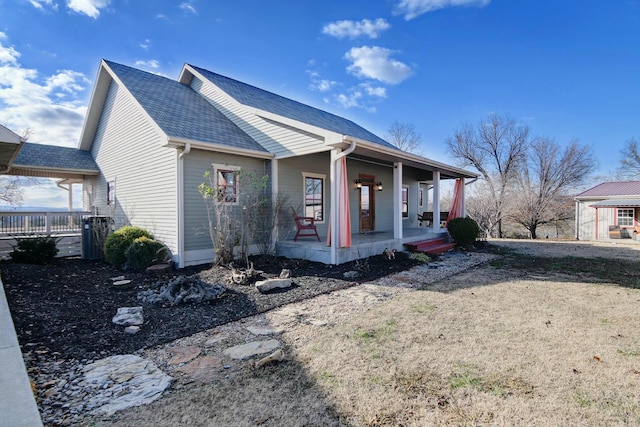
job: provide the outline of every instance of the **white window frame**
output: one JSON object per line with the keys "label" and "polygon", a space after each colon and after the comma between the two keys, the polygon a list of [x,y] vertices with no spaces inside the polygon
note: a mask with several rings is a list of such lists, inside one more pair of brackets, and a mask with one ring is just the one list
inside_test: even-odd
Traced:
{"label": "white window frame", "polygon": [[219,203],[223,203],[234,206],[239,205],[240,201],[240,173],[241,167],[232,165],[218,164],[212,164],[213,171],[214,175],[214,182],[216,193],[217,193],[220,187],[218,183],[218,176],[219,172],[223,171],[227,171],[234,172],[236,181],[235,186],[235,201],[230,202],[222,200],[219,200],[216,195],[216,202]]}
{"label": "white window frame", "polygon": [[[634,226],[635,214],[635,209],[633,208],[616,208],[616,214],[617,224],[622,227],[632,227]],[[631,212],[631,216],[624,215],[620,215],[625,211],[629,211]],[[629,224],[626,224],[627,220],[631,220]],[[625,222],[624,224],[621,222]]]}
{"label": "white window frame", "polygon": [[116,202],[116,183],[115,178],[114,180],[108,181],[107,184],[107,205],[110,206],[115,206]]}
{"label": "white window frame", "polygon": [[303,211],[302,216],[307,216],[306,191],[306,178],[317,179],[322,179],[322,200],[321,204],[322,220],[315,220],[316,224],[323,224],[327,221],[326,214],[326,184],[327,182],[325,174],[321,174],[306,172],[302,172],[302,201]]}

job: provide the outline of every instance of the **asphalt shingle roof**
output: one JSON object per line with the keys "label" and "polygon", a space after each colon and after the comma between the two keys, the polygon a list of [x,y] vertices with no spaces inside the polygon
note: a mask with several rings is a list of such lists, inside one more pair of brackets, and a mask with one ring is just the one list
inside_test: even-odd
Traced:
{"label": "asphalt shingle roof", "polygon": [[195,66],[190,65],[211,82],[242,104],[266,111],[341,134],[355,137],[391,148],[396,147],[369,131],[349,120],[333,114],[261,89]]}
{"label": "asphalt shingle roof", "polygon": [[244,132],[190,87],[179,82],[157,75],[109,61],[105,61],[109,68],[113,71],[139,103],[166,134],[170,137],[227,145],[236,148],[267,152],[264,148]]}
{"label": "asphalt shingle roof", "polygon": [[625,181],[621,182],[606,182],[598,185],[581,193],[577,197],[598,197],[621,196],[635,196],[640,195],[640,181]]}
{"label": "asphalt shingle roof", "polygon": [[44,168],[67,169],[74,170],[99,171],[98,167],[90,152],[72,148],[41,144],[29,143],[25,143],[13,163],[13,166],[18,167],[27,166],[33,168],[43,167]]}

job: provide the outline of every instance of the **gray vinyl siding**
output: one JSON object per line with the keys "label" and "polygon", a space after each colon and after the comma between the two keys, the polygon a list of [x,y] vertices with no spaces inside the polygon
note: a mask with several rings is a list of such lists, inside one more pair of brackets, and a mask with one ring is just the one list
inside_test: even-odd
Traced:
{"label": "gray vinyl siding", "polygon": [[203,82],[194,76],[191,82],[190,86],[263,147],[278,158],[307,154],[326,150],[323,137],[271,120],[262,118],[240,107],[214,85],[209,82]]}
{"label": "gray vinyl siding", "polygon": [[[256,178],[260,178],[271,173],[271,161],[221,153],[215,153],[199,150],[193,150],[184,157],[184,219],[185,251],[191,251],[213,248],[208,227],[208,216],[205,203],[197,188],[204,180],[204,173],[211,168],[211,164],[226,165],[232,167],[240,167],[243,172],[251,174]],[[243,188],[248,184],[241,174],[239,181],[241,199],[243,194]]]}
{"label": "gray vinyl siding", "polygon": [[[128,225],[140,226],[152,232],[156,238],[166,244],[173,252],[177,254],[177,172],[177,154],[175,149],[162,147],[166,139],[125,91],[118,88],[116,83],[112,82],[107,95],[92,147],[92,154],[101,171],[93,186],[93,205],[97,207],[98,214],[113,216],[117,227]],[[116,198],[115,209],[107,204],[107,185],[109,181],[116,181]]]}
{"label": "gray vinyl siding", "polygon": [[[289,195],[289,204],[297,209],[302,209],[304,198],[304,173],[325,175],[324,190],[324,205],[325,213],[324,221],[316,223],[318,232],[324,239],[328,232],[328,222],[331,211],[330,198],[330,153],[319,153],[314,155],[301,156],[294,159],[281,159],[278,164],[280,191]],[[347,158],[347,171],[349,187],[349,202],[352,233],[359,233],[359,193],[352,185],[361,173],[375,176],[376,182],[381,181],[385,189],[374,192],[375,214],[375,231],[388,231],[393,230],[393,197],[392,193],[393,171],[392,167],[369,163]],[[281,228],[279,235],[280,240],[291,240],[295,234],[295,225],[292,220]]]}

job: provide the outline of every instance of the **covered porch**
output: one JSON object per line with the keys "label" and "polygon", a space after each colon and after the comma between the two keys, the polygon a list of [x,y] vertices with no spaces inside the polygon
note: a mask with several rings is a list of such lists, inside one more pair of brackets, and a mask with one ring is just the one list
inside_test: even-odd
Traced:
{"label": "covered porch", "polygon": [[[416,241],[449,237],[444,225],[448,219],[465,216],[464,195],[466,180],[472,181],[478,178],[476,174],[420,156],[392,148],[383,147],[357,138],[345,135],[340,143],[334,145],[330,153],[330,164],[328,180],[328,214],[326,218],[328,225],[321,235],[322,242],[305,241],[293,242],[286,239],[280,240],[277,245],[277,254],[289,257],[306,259],[335,265],[374,255],[382,254],[385,249],[401,251],[405,250],[403,244]],[[441,183],[444,179],[455,183],[449,218],[441,218]],[[425,212],[431,212],[433,221],[418,221]]]}
{"label": "covered porch", "polygon": [[436,229],[429,227],[408,227],[403,230],[403,237],[395,239],[393,230],[351,234],[351,247],[335,248],[335,262],[332,262],[332,247],[327,245],[327,236],[320,234],[321,242],[314,238],[302,238],[297,241],[289,240],[279,241],[276,246],[277,254],[288,258],[298,258],[328,264],[340,264],[376,255],[381,255],[386,249],[400,251],[406,250],[403,244],[418,240],[432,239],[449,236],[446,229]]}

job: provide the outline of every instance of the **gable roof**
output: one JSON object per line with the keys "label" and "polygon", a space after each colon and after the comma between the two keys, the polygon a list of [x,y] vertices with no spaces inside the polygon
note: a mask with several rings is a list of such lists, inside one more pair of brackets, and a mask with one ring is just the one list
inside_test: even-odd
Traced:
{"label": "gable roof", "polygon": [[209,143],[222,144],[235,148],[266,152],[264,148],[244,132],[190,87],[179,82],[154,74],[105,60],[104,62],[147,113],[168,137]]}
{"label": "gable roof", "polygon": [[598,197],[621,196],[640,196],[640,181],[623,181],[621,182],[607,182],[599,184],[577,195],[576,198],[587,197]]}
{"label": "gable roof", "polygon": [[337,133],[354,137],[381,145],[389,148],[398,149],[396,147],[366,129],[347,119],[256,87],[221,75],[193,65],[187,64],[241,104],[282,116]]}
{"label": "gable roof", "polygon": [[19,169],[60,170],[83,172],[86,174],[98,174],[99,170],[97,165],[90,152],[72,148],[41,144],[29,143],[25,143],[13,163],[13,167]]}

